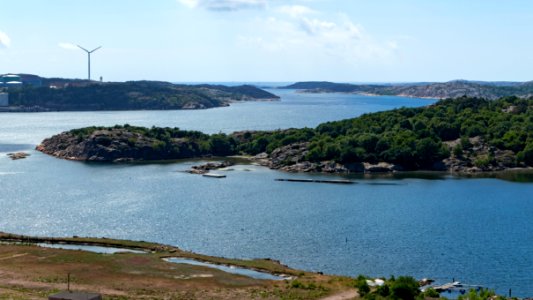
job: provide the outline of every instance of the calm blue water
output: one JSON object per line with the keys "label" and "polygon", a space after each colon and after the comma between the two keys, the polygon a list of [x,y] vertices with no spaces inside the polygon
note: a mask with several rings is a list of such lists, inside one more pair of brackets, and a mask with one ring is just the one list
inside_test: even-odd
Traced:
{"label": "calm blue water", "polygon": [[[533,296],[533,184],[490,179],[356,178],[359,184],[341,185],[277,182],[275,178],[306,178],[314,175],[281,173],[257,166],[241,165],[226,173],[226,179],[213,179],[183,173],[193,162],[127,165],[91,164],[61,160],[30,150],[32,156],[25,160],[12,161],[0,154],[0,230],[14,233],[55,236],[101,236],[162,242],[209,255],[244,258],[268,257],[278,259],[292,267],[338,274],[382,276],[407,274],[447,282],[454,278],[466,283],[485,285],[505,294],[510,287],[517,296]],[[66,129],[90,125],[110,125],[126,123],[148,126],[175,126],[209,132],[313,126],[322,122],[356,116],[362,113],[388,109],[395,107],[428,105],[432,100],[346,95],[302,95],[289,91],[275,91],[283,96],[282,101],[235,104],[226,108],[197,111],[0,114],[0,152],[32,148],[43,138]]]}

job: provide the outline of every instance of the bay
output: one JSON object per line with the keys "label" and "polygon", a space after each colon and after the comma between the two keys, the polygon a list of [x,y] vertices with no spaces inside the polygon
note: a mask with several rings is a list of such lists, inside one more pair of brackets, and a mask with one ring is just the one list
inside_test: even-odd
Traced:
{"label": "bay", "polygon": [[[100,236],[160,242],[175,245],[184,249],[211,255],[242,258],[275,258],[292,267],[337,274],[378,276],[403,275],[433,278],[440,282],[455,280],[486,286],[505,294],[510,287],[517,296],[533,296],[533,225],[530,221],[533,211],[533,185],[529,182],[515,182],[489,178],[456,178],[439,174],[368,178],[354,175],[357,185],[339,185],[279,182],[275,178],[333,178],[325,175],[287,174],[252,165],[236,165],[222,180],[180,173],[198,161],[188,161],[160,164],[90,164],[57,159],[32,150],[42,139],[62,131],[85,126],[125,124],[144,126],[168,126],[214,133],[249,129],[260,130],[295,127],[313,127],[321,123],[404,106],[408,107],[429,105],[435,100],[336,94],[300,94],[290,90],[271,90],[282,97],[281,101],[234,103],[230,107],[192,111],[72,112],[50,113],[17,113],[0,115],[0,231],[24,234],[52,236]],[[5,152],[26,150],[32,155],[24,160],[10,161]]]}

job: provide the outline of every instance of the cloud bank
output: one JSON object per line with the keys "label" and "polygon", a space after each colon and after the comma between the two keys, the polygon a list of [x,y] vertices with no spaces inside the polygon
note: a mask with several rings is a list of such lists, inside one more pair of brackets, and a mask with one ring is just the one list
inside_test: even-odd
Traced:
{"label": "cloud bank", "polygon": [[10,46],[11,44],[11,40],[7,34],[1,31],[0,32],[0,48],[6,48]]}

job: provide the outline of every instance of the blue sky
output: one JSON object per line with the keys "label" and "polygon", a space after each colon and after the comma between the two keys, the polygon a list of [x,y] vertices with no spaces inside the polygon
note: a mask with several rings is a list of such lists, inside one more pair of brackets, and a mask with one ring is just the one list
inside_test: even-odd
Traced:
{"label": "blue sky", "polygon": [[533,1],[519,0],[305,0],[156,0],[149,1],[119,0],[53,0],[0,0],[0,72],[32,73],[50,77],[86,78],[86,54],[73,46],[79,44],[87,48],[103,47],[93,55],[93,78],[103,76],[104,80],[117,81],[148,79],[187,82],[210,81],[288,81],[321,80],[349,82],[367,82],[446,81],[454,79],[521,81],[533,80]]}

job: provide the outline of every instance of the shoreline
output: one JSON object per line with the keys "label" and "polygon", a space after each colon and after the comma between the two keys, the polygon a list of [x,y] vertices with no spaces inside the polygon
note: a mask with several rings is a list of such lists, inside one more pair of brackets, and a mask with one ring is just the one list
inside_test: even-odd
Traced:
{"label": "shoreline", "polygon": [[367,172],[363,171],[353,172],[330,172],[324,171],[320,172],[310,171],[302,171],[298,172],[286,170],[281,167],[280,168],[272,167],[266,164],[260,162],[260,160],[253,156],[243,155],[221,156],[212,156],[189,158],[162,160],[144,160],[94,161],[79,159],[72,157],[67,157],[57,156],[52,153],[48,153],[40,143],[33,150],[43,153],[54,158],[83,163],[110,164],[171,164],[187,162],[211,162],[230,161],[236,165],[240,164],[247,165],[254,165],[266,168],[271,170],[289,174],[328,175],[340,177],[362,176],[367,178],[370,177],[386,177],[417,178],[426,175],[430,177],[444,177],[451,176],[455,178],[492,178],[504,180],[506,176],[501,175],[530,175],[533,179],[533,167],[516,167],[499,170],[481,170],[477,172],[458,171],[448,170],[428,170],[424,169],[414,170],[402,170],[380,171]]}
{"label": "shoreline", "polygon": [[28,107],[22,106],[14,106],[0,107],[0,113],[46,113],[69,112],[111,112],[134,111],[180,111],[199,110],[203,110],[221,108],[228,107],[232,104],[238,103],[255,102],[273,102],[280,101],[280,98],[266,98],[264,99],[257,99],[235,100],[228,100],[224,101],[221,105],[217,106],[209,107],[187,107],[167,109],[112,109],[90,110],[68,110],[70,109],[60,110],[52,109],[39,106]]}
{"label": "shoreline", "polygon": [[[235,266],[257,271],[267,272],[274,275],[296,276],[296,274],[303,271],[290,268],[279,261],[268,258],[262,259],[245,260],[211,256],[205,255],[183,250],[178,247],[152,242],[117,239],[102,237],[103,238],[83,237],[76,236],[70,237],[57,237],[35,236],[7,233],[0,231],[0,242],[26,243],[36,245],[40,243],[51,244],[78,245],[106,247],[121,248],[135,250],[139,250],[163,254],[160,258],[170,258],[174,257],[194,259],[194,260],[221,265]],[[253,266],[257,263],[262,263],[266,260],[270,265],[263,267]]]}
{"label": "shoreline", "polygon": [[[74,237],[55,237],[33,236],[0,232],[0,277],[3,281],[0,285],[0,295],[17,295],[26,300],[37,294],[42,297],[30,299],[38,299],[64,289],[67,281],[61,276],[68,272],[70,286],[76,291],[97,292],[109,297],[121,296],[130,299],[144,299],[149,295],[155,299],[166,298],[170,295],[187,295],[187,299],[204,299],[207,291],[212,299],[245,299],[254,298],[259,295],[264,299],[359,299],[362,285],[366,285],[368,290],[363,293],[379,293],[376,283],[394,285],[394,275],[389,279],[368,277],[361,275],[357,277],[326,274],[293,269],[271,258],[246,260],[209,256],[182,250],[179,247],[150,242],[107,238]],[[437,299],[434,288],[446,293],[449,285],[453,291],[456,282],[440,285],[433,280],[424,278],[420,280],[407,276],[398,276],[415,284],[412,291],[431,299]],[[265,278],[255,277],[250,273],[233,272],[222,267],[260,272],[274,276],[279,278]],[[73,248],[77,246],[90,246],[111,249],[116,252],[100,252],[87,248]],[[70,245],[72,248],[63,248],[53,245]],[[106,276],[103,282],[101,276]],[[463,288],[463,284],[456,287]],[[197,294],[199,288],[203,289]]]}
{"label": "shoreline", "polygon": [[442,97],[438,97],[418,96],[406,94],[400,94],[396,95],[390,94],[379,94],[364,92],[348,92],[326,91],[319,91],[309,90],[293,89],[297,92],[295,93],[308,94],[335,94],[354,95],[358,95],[374,97],[402,97],[406,98],[434,100],[438,100],[445,99]]}
{"label": "shoreline", "polygon": [[[320,272],[312,272],[293,269],[271,258],[246,260],[210,256],[182,250],[177,247],[157,243],[106,238],[75,237],[43,237],[13,234],[0,232],[0,296],[8,296],[18,299],[42,299],[61,290],[67,290],[67,272],[71,282],[70,286],[74,291],[97,292],[110,298],[145,299],[250,299],[258,297],[264,299],[321,299],[349,292],[354,295],[354,279],[347,276],[325,275]],[[88,248],[76,249],[63,249],[59,247],[47,247],[43,244],[55,245],[88,246],[118,249],[129,249],[142,251],[95,252]],[[254,277],[253,271],[271,275],[272,277]],[[225,270],[224,267],[237,271]],[[239,269],[245,272],[239,274]]]}

